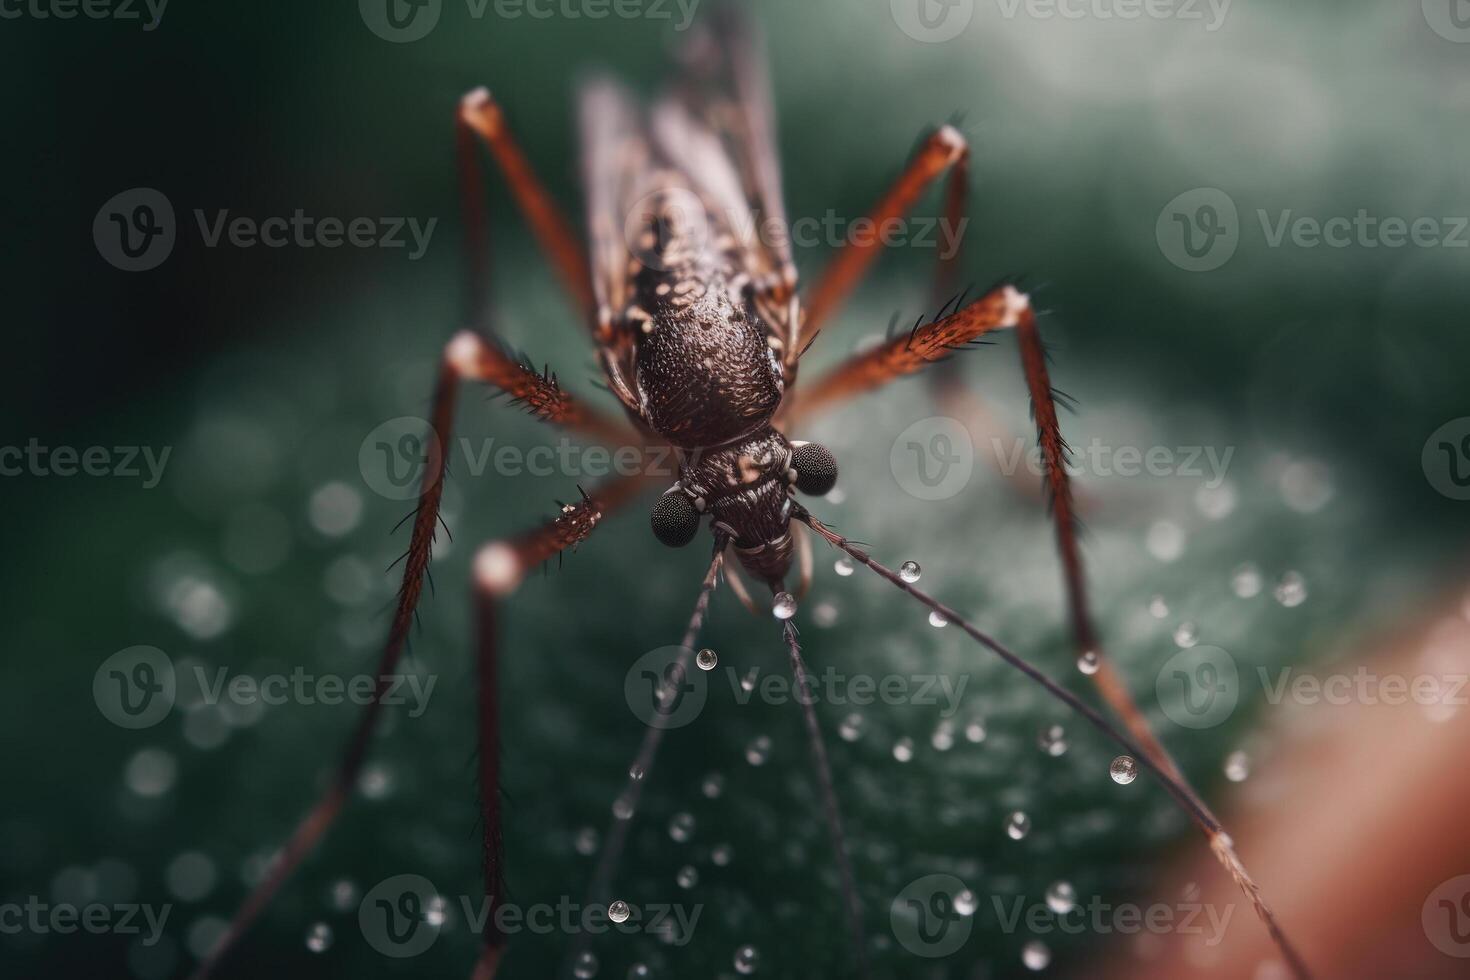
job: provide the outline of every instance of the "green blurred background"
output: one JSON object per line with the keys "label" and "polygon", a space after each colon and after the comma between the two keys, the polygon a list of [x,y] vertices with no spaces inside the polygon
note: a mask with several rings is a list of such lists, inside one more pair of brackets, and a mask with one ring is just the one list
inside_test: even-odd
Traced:
{"label": "green blurred background", "polygon": [[[131,20],[22,16],[0,20],[6,276],[13,352],[4,445],[173,447],[157,488],[123,477],[5,476],[8,650],[0,900],[169,905],[161,943],[117,935],[0,934],[7,975],[175,977],[188,969],[318,789],[352,723],[353,708],[312,705],[223,712],[182,689],[174,714],[143,732],[109,725],[88,692],[103,659],[137,643],[230,674],[371,672],[406,532],[388,533],[407,507],[372,493],[356,463],[363,437],[388,418],[425,414],[438,349],[459,322],[462,297],[451,114],[464,90],[488,84],[560,201],[580,215],[572,94],[580,73],[600,64],[651,90],[679,38],[677,6],[665,18],[509,17],[446,0],[437,27],[412,44],[383,41],[351,4],[171,4],[152,31]],[[1047,309],[1056,383],[1080,402],[1065,428],[1075,444],[1233,448],[1223,493],[1190,478],[1084,475],[1094,598],[1107,640],[1166,739],[1211,800],[1228,795],[1221,762],[1237,749],[1268,766],[1271,746],[1252,734],[1262,692],[1248,685],[1229,723],[1199,733],[1172,726],[1154,706],[1154,680],[1183,623],[1248,666],[1321,661],[1463,580],[1466,505],[1438,492],[1420,457],[1432,431],[1467,413],[1466,248],[1270,245],[1257,216],[1445,218],[1470,214],[1470,45],[1433,4],[1234,2],[1215,29],[1204,19],[1045,16],[993,0],[933,8],[970,21],[953,39],[929,43],[905,33],[902,2],[755,3],[769,37],[789,213],[857,218],[895,174],[925,126],[958,116],[975,152],[963,275],[980,286],[1017,276]],[[839,737],[847,708],[819,705],[851,834],[876,966],[886,976],[960,977],[1021,975],[1021,946],[1041,937],[1063,974],[1126,936],[1028,936],[987,915],[991,896],[1037,902],[1054,880],[1110,901],[1146,901],[1161,863],[1201,844],[1155,783],[1111,784],[1111,746],[875,579],[837,577],[819,549],[817,583],[798,616],[814,669],[970,677],[950,747],[935,706],[875,706]],[[736,701],[726,671],[785,671],[778,631],[720,593],[705,635],[722,659],[699,721],[672,734],[646,789],[617,893],[631,902],[704,906],[689,944],[607,935],[593,943],[601,976],[733,976],[736,948],[753,944],[764,976],[843,975],[849,953],[797,708]],[[438,683],[422,718],[393,714],[371,757],[369,786],[227,965],[223,976],[461,975],[474,960],[475,939],[454,914],[431,951],[408,961],[379,956],[357,928],[357,897],[392,874],[425,874],[445,896],[479,896],[468,564],[475,542],[524,527],[575,494],[576,477],[461,477],[445,498],[454,540],[440,548],[410,667]],[[706,553],[660,549],[635,507],[510,604],[503,666],[508,875],[514,902],[579,901],[642,728],[621,695],[624,671],[641,653],[678,640]],[[920,560],[926,586],[1078,689],[1045,514],[982,464],[961,496],[926,504],[901,491],[887,462],[896,435],[936,411],[922,382],[909,380],[825,418],[809,432],[839,453],[844,499],[815,507],[890,563]],[[496,329],[605,406],[583,332],[493,175]],[[428,250],[203,247],[192,209],[240,214],[438,218]],[[933,250],[898,248],[813,349],[807,379],[902,317],[923,313]],[[955,873],[985,900],[965,947],[944,959],[916,958],[893,939],[888,906],[910,880]],[[134,186],[160,189],[180,216],[178,244],[158,269],[129,274],[102,260],[90,229],[103,202]],[[1221,268],[1192,273],[1171,262],[1155,230],[1166,204],[1194,188],[1219,188],[1238,207],[1239,248]],[[1012,340],[963,355],[961,371],[1013,433],[1029,431]],[[470,393],[458,413],[464,435],[528,448],[557,437],[513,409]],[[552,976],[569,938],[517,936],[505,976]],[[1051,723],[1066,727],[1068,751],[1053,757],[1036,740]],[[1012,842],[1002,827],[1015,808],[1032,815],[1031,835]],[[1288,571],[1307,583],[1299,605],[1272,596]],[[1245,598],[1233,586],[1248,563],[1265,585]],[[828,250],[798,253],[808,283]],[[761,767],[745,757],[760,735],[773,746]],[[681,812],[695,821],[687,842],[667,832]]]}

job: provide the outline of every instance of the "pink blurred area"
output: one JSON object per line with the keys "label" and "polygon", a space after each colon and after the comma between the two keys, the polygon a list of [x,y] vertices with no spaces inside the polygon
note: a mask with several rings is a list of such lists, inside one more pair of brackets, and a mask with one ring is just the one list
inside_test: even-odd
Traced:
{"label": "pink blurred area", "polygon": [[[1348,698],[1285,697],[1267,710],[1262,748],[1249,776],[1223,805],[1221,817],[1283,926],[1318,979],[1470,978],[1470,706],[1470,688],[1457,680],[1470,674],[1470,596],[1461,591],[1453,601],[1333,663],[1293,671],[1293,679],[1347,676],[1352,683],[1336,682]],[[1213,930],[1202,912],[1191,930],[1147,930],[1113,937],[1105,962],[1086,967],[1077,976],[1144,979],[1283,980],[1290,975],[1243,894],[1220,869],[1201,839],[1183,841],[1178,861],[1152,893],[1177,908],[1200,902],[1226,927]],[[1427,706],[1389,686],[1399,679],[1433,678],[1443,684],[1437,702]]]}

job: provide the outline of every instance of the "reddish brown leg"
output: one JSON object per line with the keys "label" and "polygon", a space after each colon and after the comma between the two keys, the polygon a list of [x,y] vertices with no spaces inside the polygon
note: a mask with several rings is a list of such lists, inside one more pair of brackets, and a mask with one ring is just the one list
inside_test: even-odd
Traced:
{"label": "reddish brown leg", "polygon": [[[948,171],[950,187],[946,197],[946,218],[955,222],[950,227],[958,231],[965,200],[969,150],[965,139],[953,126],[944,125],[931,134],[894,183],[870,211],[869,219],[877,230],[909,213],[922,192],[937,178]],[[810,295],[802,331],[803,340],[795,349],[802,349],[825,320],[845,301],[860,282],[882,246],[880,236],[870,236],[863,241],[850,241],[843,246],[821,277]],[[953,275],[955,256],[941,257],[940,282]]]}
{"label": "reddish brown leg", "polygon": [[556,518],[521,536],[484,545],[475,558],[479,722],[478,734],[480,798],[483,839],[482,864],[487,911],[480,954],[472,973],[473,980],[490,980],[495,976],[509,939],[500,929],[495,916],[505,895],[500,770],[500,706],[497,674],[499,641],[499,602],[515,588],[526,571],[564,550],[574,549],[593,532],[604,514],[632,499],[642,484],[641,476],[612,480],[577,503],[566,505]]}
{"label": "reddish brown leg", "polygon": [[459,119],[461,126],[480,137],[498,164],[514,198],[528,222],[536,239],[558,272],[564,285],[576,299],[580,309],[591,318],[595,309],[586,254],[571,225],[552,199],[512,135],[499,105],[495,103],[487,89],[478,88],[465,95],[461,101]]}
{"label": "reddish brown leg", "polygon": [[912,374],[993,330],[1016,326],[1022,310],[1029,309],[1029,299],[1009,286],[1002,286],[980,299],[951,314],[917,326],[909,334],[898,336],[839,365],[810,386],[796,391],[783,420],[792,425],[819,410],[881,386],[899,377]]}
{"label": "reddish brown leg", "polygon": [[1070,450],[1061,434],[1055,399],[1048,371],[1046,351],[1037,327],[1034,312],[1029,308],[1021,315],[1017,331],[1021,360],[1031,398],[1038,439],[1042,451],[1043,473],[1056,530],[1057,545],[1063,571],[1076,654],[1097,663],[1091,678],[1104,698],[1125,724],[1134,738],[1161,768],[1183,781],[1176,763],[1157,738],[1109,657],[1104,656],[1090,612],[1085,574],[1077,537],[1078,520],[1071,481],[1066,469]]}
{"label": "reddish brown leg", "polygon": [[[401,584],[387,638],[377,668],[378,686],[373,700],[366,706],[348,742],[330,786],[299,823],[264,878],[245,899],[219,942],[193,973],[195,980],[206,979],[330,828],[354,788],[381,711],[381,697],[390,689],[422,592],[424,576],[429,565],[443,491],[445,468],[444,448],[448,446],[459,385],[463,380],[488,380],[501,377],[484,365],[500,365],[493,348],[468,331],[456,335],[446,347],[433,400],[430,424],[434,437],[430,441]],[[523,570],[580,541],[594,528],[603,510],[628,500],[642,484],[643,476],[616,479],[578,504],[568,506],[558,518],[542,529],[505,547],[498,569],[502,580],[513,574],[517,582]],[[525,377],[517,376],[517,383],[530,385],[520,397],[545,409],[537,413],[549,421],[571,424],[595,431],[585,410],[545,379],[511,362]]]}
{"label": "reddish brown leg", "polygon": [[[897,338],[836,368],[796,403],[793,419],[810,410],[852,396],[918,370],[954,345],[954,340],[940,345],[938,336],[923,337],[926,329],[940,334],[948,323],[964,317],[975,307],[987,302],[1005,309],[1004,322],[994,322],[998,314],[973,314],[965,324],[947,328],[968,340],[978,324],[986,324],[979,332],[998,326],[1016,326],[1023,370],[1032,399],[1068,600],[1076,654],[1097,663],[1092,679],[1102,697],[1123,723],[1152,768],[1167,776],[1192,811],[1203,818],[1197,821],[1209,838],[1213,853],[1249,897],[1265,925],[1299,975],[1306,975],[1300,960],[1284,936],[1215,816],[1199,797],[1155,734],[1115,667],[1103,653],[1090,615],[1083,564],[1077,539],[1075,502],[1066,468],[1069,450],[1062,436],[1044,348],[1028,297],[1004,286],[972,306],[915,331],[911,338]],[[846,548],[846,543],[824,532],[830,542]],[[823,533],[818,521],[811,525]]]}
{"label": "reddish brown leg", "polygon": [[470,331],[461,331],[451,340],[446,353],[461,378],[482,382],[498,389],[526,408],[534,416],[555,425],[584,434],[612,446],[642,446],[645,439],[625,424],[594,409],[562,389],[553,373],[540,374],[509,356],[503,349]]}

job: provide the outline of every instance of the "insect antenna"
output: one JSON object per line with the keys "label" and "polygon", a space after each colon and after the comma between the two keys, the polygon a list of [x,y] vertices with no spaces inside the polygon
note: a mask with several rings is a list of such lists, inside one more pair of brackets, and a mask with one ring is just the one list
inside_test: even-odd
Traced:
{"label": "insect antenna", "polygon": [[866,940],[862,920],[862,911],[835,789],[829,760],[815,710],[810,682],[794,624],[788,619],[783,625],[783,633],[788,649],[799,702],[803,714],[824,811],[837,862],[847,919],[853,942],[854,956],[857,962],[857,977],[866,978],[869,974]]}
{"label": "insect antenna", "polygon": [[1248,897],[1293,974],[1299,980],[1310,980],[1311,974],[1304,961],[1285,935],[1257,885],[1245,868],[1234,848],[1233,842],[1218,820],[1185,783],[1172,762],[1161,760],[1126,736],[1101,714],[996,640],[972,625],[951,608],[904,581],[899,574],[871,557],[867,552],[828,528],[803,507],[794,505],[794,516],[811,528],[831,544],[914,598],[947,621],[958,626],[973,639],[1045,689],[1051,696],[1062,702],[1123,748],[1135,761],[1154,774],[1164,788],[1205,833],[1213,853]]}
{"label": "insect antenna", "polygon": [[[590,907],[604,907],[609,900],[611,887],[631,828],[644,783],[653,766],[667,727],[650,723],[633,762],[628,769],[628,780],[618,799],[628,805],[614,815],[588,889]],[[688,676],[696,643],[713,594],[717,587],[729,535],[716,527],[713,554],[701,584],[700,591],[670,671],[676,680]],[[583,930],[572,945],[569,962],[574,962],[590,940],[590,934]],[[656,713],[667,707],[669,699],[657,691]],[[671,694],[678,695],[677,684]]]}

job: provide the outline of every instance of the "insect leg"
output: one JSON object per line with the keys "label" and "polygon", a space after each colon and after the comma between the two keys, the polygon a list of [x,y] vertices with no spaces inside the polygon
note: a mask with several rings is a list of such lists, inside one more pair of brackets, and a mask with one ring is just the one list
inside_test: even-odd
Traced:
{"label": "insect leg", "polygon": [[[502,110],[486,88],[478,88],[466,94],[461,101],[458,118],[462,131],[472,132],[481,138],[499,166],[513,196],[541,247],[574,297],[580,310],[590,318],[595,311],[586,253],[565,216],[555,203],[512,135]],[[472,237],[471,257],[473,262],[475,250]]]}
{"label": "insect leg", "polygon": [[[651,723],[645,732],[634,761],[629,768],[629,777],[620,799],[627,804],[627,816],[614,815],[588,889],[588,906],[599,907],[607,904],[643,788],[652,770],[667,727]],[[693,665],[694,649],[723,565],[728,536],[717,531],[712,556],[680,645],[680,651],[670,668],[674,678],[687,676]],[[579,931],[568,955],[573,959],[584,950],[591,937],[587,931]],[[666,704],[660,695],[659,711]]]}
{"label": "insect leg", "polygon": [[992,330],[1017,326],[1022,310],[1029,309],[1029,299],[1010,286],[1002,286],[961,309],[928,322],[916,324],[910,333],[897,336],[840,364],[808,387],[798,388],[792,397],[784,421],[792,425],[821,409],[882,386],[893,380],[919,371],[932,363],[948,357],[953,351],[973,342]]}
{"label": "insect leg", "polygon": [[958,627],[978,643],[992,651],[1010,666],[1024,674],[1115,742],[1155,775],[1163,787],[1204,833],[1216,858],[1246,895],[1296,978],[1306,980],[1312,975],[1304,961],[1288,939],[1238,855],[1231,838],[1219,821],[1188,785],[1166,757],[1161,762],[1143,745],[1128,738],[1100,713],[1001,644],[972,625],[953,609],[931,597],[903,579],[899,574],[873,559],[869,553],[829,529],[819,520],[798,505],[795,517],[814,530],[829,543]]}
{"label": "insect leg", "polygon": [[[871,209],[868,219],[877,230],[906,215],[913,207],[921,193],[936,179],[948,171],[950,188],[946,196],[946,220],[953,220],[949,230],[957,236],[965,202],[963,186],[967,181],[969,151],[967,141],[953,126],[945,125],[932,132],[896,180]],[[882,246],[881,234],[861,241],[847,241],[824,272],[810,295],[798,350],[802,349],[820,326],[846,300],[861,281]],[[954,258],[941,258],[940,281],[952,276]]]}
{"label": "insect leg", "polygon": [[[195,980],[207,978],[331,827],[354,789],[381,712],[382,700],[394,682],[393,675],[401,658],[421,595],[438,523],[446,470],[445,451],[448,447],[459,387],[463,381],[481,380],[493,384],[505,383],[513,395],[525,378],[504,375],[495,349],[467,330],[456,335],[446,346],[432,403],[430,426],[434,438],[428,439],[421,485],[401,582],[387,638],[376,670],[377,686],[348,741],[330,786],[301,819],[262,881],[248,894],[220,940],[193,973]],[[602,512],[631,498],[643,484],[643,475],[615,479],[563,513],[540,532],[518,539],[498,552],[500,581],[518,582],[523,570],[580,541],[596,524]],[[574,401],[545,400],[547,421],[592,428]],[[541,387],[521,395],[529,402],[546,393]],[[510,365],[533,378],[539,377],[511,361]],[[567,397],[553,386],[552,393]]]}

